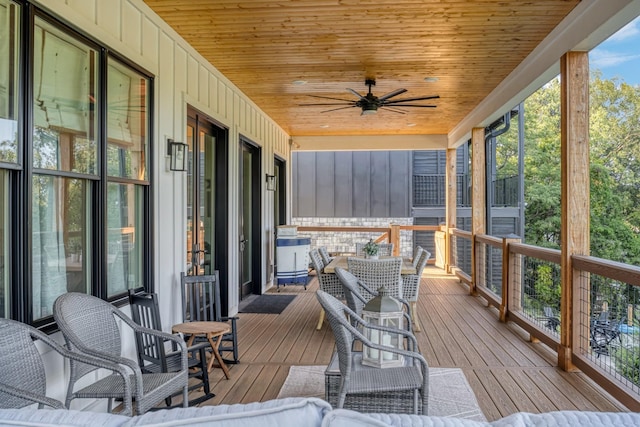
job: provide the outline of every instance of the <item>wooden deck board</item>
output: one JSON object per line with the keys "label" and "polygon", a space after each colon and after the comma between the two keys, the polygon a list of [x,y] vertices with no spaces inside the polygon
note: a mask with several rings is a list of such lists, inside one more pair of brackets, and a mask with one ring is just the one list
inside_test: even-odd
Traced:
{"label": "wooden deck board", "polygon": [[[418,309],[422,332],[416,334],[421,351],[431,367],[457,367],[462,368],[487,419],[494,420],[518,411],[541,412],[557,410],[584,410],[617,411],[627,409],[580,372],[566,373],[555,366],[555,353],[540,343],[532,343],[527,340],[528,335],[513,324],[499,322],[494,308],[487,307],[481,298],[469,296],[467,288],[454,277],[443,274],[441,270],[429,266],[421,285]],[[240,364],[230,366],[231,377],[228,381],[217,367],[210,374],[214,398],[202,405],[242,403],[275,399],[292,365],[327,365],[334,350],[333,335],[326,321],[320,331],[316,329],[320,307],[315,297],[318,282],[314,279],[305,290],[299,286],[282,288],[279,292],[298,295],[280,315],[242,313],[238,314]]]}

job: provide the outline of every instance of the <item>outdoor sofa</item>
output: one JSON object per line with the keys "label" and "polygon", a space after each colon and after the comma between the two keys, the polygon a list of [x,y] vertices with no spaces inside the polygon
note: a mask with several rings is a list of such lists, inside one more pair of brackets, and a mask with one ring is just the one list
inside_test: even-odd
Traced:
{"label": "outdoor sofa", "polygon": [[139,416],[129,417],[112,414],[70,410],[38,409],[0,409],[0,426],[53,426],[112,427],[146,426],[245,427],[362,427],[366,426],[423,427],[526,427],[560,427],[571,426],[590,427],[603,426],[629,427],[640,425],[640,413],[626,412],[615,413],[564,411],[539,414],[518,413],[490,423],[454,418],[431,417],[420,415],[398,414],[363,414],[353,411],[341,409],[333,410],[327,402],[316,398],[287,398],[256,403],[167,409],[149,412]]}

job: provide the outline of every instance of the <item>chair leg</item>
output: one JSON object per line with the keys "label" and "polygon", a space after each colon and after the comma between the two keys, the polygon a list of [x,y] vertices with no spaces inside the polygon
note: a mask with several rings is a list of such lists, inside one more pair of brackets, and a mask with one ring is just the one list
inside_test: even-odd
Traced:
{"label": "chair leg", "polygon": [[316,329],[316,330],[320,330],[322,328],[325,316],[325,312],[324,309],[321,308],[321,309],[318,322]]}
{"label": "chair leg", "polygon": [[417,303],[416,301],[412,301],[410,302],[411,308],[411,314],[414,332],[421,332],[420,324],[418,320],[417,313]]}

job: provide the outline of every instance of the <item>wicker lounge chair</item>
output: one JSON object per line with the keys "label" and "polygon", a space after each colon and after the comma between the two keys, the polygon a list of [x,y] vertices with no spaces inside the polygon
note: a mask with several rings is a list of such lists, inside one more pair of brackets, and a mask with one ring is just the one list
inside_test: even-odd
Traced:
{"label": "wicker lounge chair", "polygon": [[[101,379],[89,386],[74,392],[75,385],[82,377],[96,370],[97,366],[91,366],[72,359],[70,365],[70,381],[66,401],[66,406],[74,398],[109,398],[108,410],[111,411],[112,399],[122,397],[124,407],[123,414],[131,415],[134,400],[136,415],[144,413],[168,397],[182,390],[184,407],[188,407],[188,373],[186,344],[180,337],[160,331],[143,328],[110,303],[89,295],[77,293],[66,293],[57,298],[53,308],[54,317],[70,349],[125,367],[132,377],[128,375],[122,380],[112,375]],[[181,353],[180,371],[171,373],[142,373],[138,362],[121,356],[121,335],[118,325],[119,321],[134,332],[142,332],[175,343]]]}

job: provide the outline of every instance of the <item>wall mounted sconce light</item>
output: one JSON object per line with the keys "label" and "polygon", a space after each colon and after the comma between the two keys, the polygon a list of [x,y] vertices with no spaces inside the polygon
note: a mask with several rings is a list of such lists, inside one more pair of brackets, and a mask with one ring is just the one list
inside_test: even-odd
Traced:
{"label": "wall mounted sconce light", "polygon": [[168,139],[168,144],[167,153],[170,157],[170,170],[175,171],[187,171],[187,144]]}
{"label": "wall mounted sconce light", "polygon": [[272,175],[266,174],[266,189],[269,191],[275,191],[277,183],[275,175]]}

